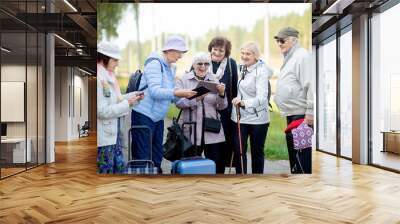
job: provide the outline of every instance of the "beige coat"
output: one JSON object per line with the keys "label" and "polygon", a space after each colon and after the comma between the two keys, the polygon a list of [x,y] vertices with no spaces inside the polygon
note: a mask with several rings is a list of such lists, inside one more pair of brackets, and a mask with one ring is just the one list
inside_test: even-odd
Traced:
{"label": "beige coat", "polygon": [[[190,113],[193,121],[197,122],[197,136],[196,143],[198,146],[201,145],[202,128],[203,112],[202,110],[203,106],[202,102],[195,99],[190,100],[185,98],[182,98],[176,102],[177,108],[183,109],[181,117],[179,121],[180,125],[181,123],[190,121]],[[208,93],[204,99],[205,116],[208,118],[220,119],[220,117],[216,110],[222,110],[226,108],[228,104],[226,96],[221,98],[218,94]],[[176,81],[176,89],[194,89],[198,85],[198,81],[192,71],[183,75],[182,78]],[[205,132],[204,139],[206,144],[212,144],[226,141],[225,140],[224,132],[221,124],[221,129],[219,133]],[[184,132],[188,138],[191,134],[192,144],[194,141],[194,132],[193,128],[190,134],[190,126],[185,126]],[[207,73],[204,81],[212,81],[218,83],[217,79],[212,73]]]}

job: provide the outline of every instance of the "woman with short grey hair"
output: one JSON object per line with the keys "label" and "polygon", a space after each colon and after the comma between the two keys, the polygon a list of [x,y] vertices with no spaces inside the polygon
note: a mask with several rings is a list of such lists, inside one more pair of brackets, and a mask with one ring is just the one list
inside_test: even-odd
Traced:
{"label": "woman with short grey hair", "polygon": [[[220,117],[217,110],[222,110],[226,108],[228,104],[225,94],[225,84],[217,84],[217,93],[210,92],[192,99],[182,98],[176,102],[178,108],[182,109],[182,113],[180,123],[187,122],[196,122],[196,131],[195,133],[192,126],[185,126],[184,130],[185,136],[192,140],[192,143],[197,146],[197,155],[201,156],[203,151],[206,158],[213,160],[216,163],[217,173],[224,173],[225,167],[224,160],[221,153],[225,139],[223,128],[221,124],[219,130],[207,130],[205,118],[210,118],[219,121]],[[179,79],[176,82],[176,89],[192,89],[196,88],[200,81],[219,83],[218,79],[208,70],[211,63],[209,54],[205,53],[198,53],[193,57],[192,62],[193,70],[185,74]],[[196,132],[196,138],[194,135]]]}

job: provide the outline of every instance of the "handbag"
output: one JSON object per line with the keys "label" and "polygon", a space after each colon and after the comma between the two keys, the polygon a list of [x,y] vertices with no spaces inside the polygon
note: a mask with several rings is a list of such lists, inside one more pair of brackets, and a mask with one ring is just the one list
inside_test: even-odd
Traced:
{"label": "handbag", "polygon": [[208,132],[217,133],[219,133],[221,128],[221,124],[220,120],[217,119],[204,117],[204,130]]}
{"label": "handbag", "polygon": [[293,137],[293,142],[295,151],[296,150],[300,150],[313,147],[312,146],[312,141],[313,129],[306,124],[307,123],[302,123],[296,128],[291,130]]}
{"label": "handbag", "polygon": [[164,152],[163,154],[164,158],[172,162],[181,159],[184,155],[188,153],[192,147],[193,146],[190,139],[187,138],[184,134],[183,130],[180,126],[178,122],[181,114],[182,113],[182,109],[181,109],[177,118],[173,118],[172,123],[172,125],[167,129],[168,131],[166,141],[163,146],[164,148]]}
{"label": "handbag", "polygon": [[[205,117],[205,110],[204,101],[202,101],[203,117],[203,127],[204,131],[215,133],[219,133],[221,129],[221,121],[218,119],[210,118]],[[218,118],[218,114],[216,109],[216,117]]]}

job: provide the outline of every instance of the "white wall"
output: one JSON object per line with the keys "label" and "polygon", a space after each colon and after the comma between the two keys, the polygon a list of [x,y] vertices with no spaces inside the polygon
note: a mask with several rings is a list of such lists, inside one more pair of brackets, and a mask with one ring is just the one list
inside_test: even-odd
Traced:
{"label": "white wall", "polygon": [[[25,138],[26,135],[32,145],[28,146],[31,148],[32,162],[36,162],[37,158],[39,163],[44,163],[45,156],[44,155],[45,146],[44,137],[45,132],[44,129],[45,122],[44,113],[44,88],[42,68],[40,65],[39,67],[28,65],[28,66],[17,64],[4,64],[1,68],[2,81],[19,82],[24,82],[26,85],[26,107],[24,101],[20,113],[26,114],[26,121],[24,117],[23,122],[7,122],[7,137],[12,138]],[[10,106],[6,107],[3,106],[1,109],[3,113],[15,113]],[[24,90],[20,90],[20,94],[24,94]],[[8,96],[2,94],[2,98]],[[2,91],[6,89],[2,89]]]}
{"label": "white wall", "polygon": [[[26,69],[25,65],[2,65],[1,68],[1,80],[4,81],[18,81],[25,82]],[[7,122],[7,136],[10,137],[25,137],[25,122]],[[7,108],[1,108],[1,110],[7,110]]]}
{"label": "white wall", "polygon": [[88,78],[83,76],[83,73],[76,69],[71,67],[56,67],[56,83],[55,106],[56,132],[55,141],[68,141],[79,138],[78,128],[78,124],[83,125],[88,119]]}
{"label": "white wall", "polygon": [[55,128],[55,141],[68,141],[68,115],[69,117],[68,109],[68,105],[69,95],[68,97],[69,90],[69,86],[70,80],[69,82],[68,67],[56,67],[55,70]]}

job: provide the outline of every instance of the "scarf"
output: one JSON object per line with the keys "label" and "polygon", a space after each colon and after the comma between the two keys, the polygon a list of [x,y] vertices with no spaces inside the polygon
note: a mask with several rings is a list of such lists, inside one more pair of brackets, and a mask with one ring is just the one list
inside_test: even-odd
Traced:
{"label": "scarf", "polygon": [[113,81],[113,85],[112,86],[114,89],[117,96],[118,97],[122,96],[121,95],[121,93],[119,83],[114,72],[110,71],[103,66],[104,65],[98,64],[97,63],[98,68],[97,69],[99,72],[99,66],[100,66],[106,71],[109,76]]}
{"label": "scarf", "polygon": [[[224,58],[221,62],[215,75],[216,76],[218,80],[220,80],[224,74],[224,72],[226,68],[227,62],[228,62],[227,58]],[[210,73],[213,74],[213,66],[211,62],[211,66],[209,68]]]}

